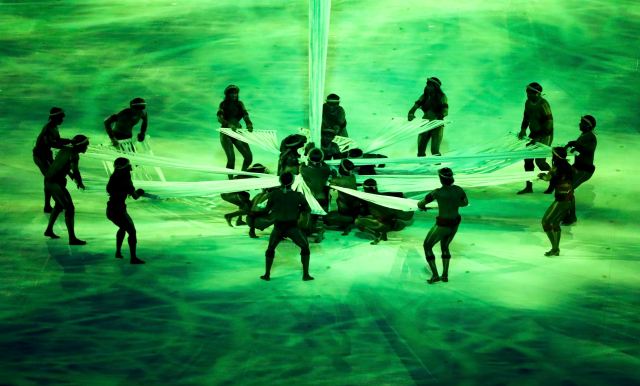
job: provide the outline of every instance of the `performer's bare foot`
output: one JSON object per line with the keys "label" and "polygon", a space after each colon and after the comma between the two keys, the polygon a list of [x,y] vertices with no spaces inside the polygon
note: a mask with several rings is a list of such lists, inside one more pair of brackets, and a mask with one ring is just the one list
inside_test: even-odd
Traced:
{"label": "performer's bare foot", "polygon": [[57,235],[52,231],[54,230],[45,230],[44,235],[52,239],[58,239],[61,237]]}
{"label": "performer's bare foot", "polygon": [[270,281],[270,275],[265,275],[267,274],[260,276],[260,280],[261,279],[265,281]]}
{"label": "performer's bare foot", "polygon": [[303,276],[302,280],[305,281],[309,281],[314,280],[314,277],[311,276],[307,274],[308,275],[303,275]]}
{"label": "performer's bare foot", "polygon": [[552,249],[544,253],[545,256],[559,256],[559,249]]}
{"label": "performer's bare foot", "polygon": [[76,238],[74,238],[69,240],[69,245],[86,245],[87,243],[86,241]]}
{"label": "performer's bare foot", "polygon": [[130,264],[135,264],[133,265],[140,264],[145,264],[145,261],[142,260],[136,257],[130,259]]}
{"label": "performer's bare foot", "polygon": [[448,276],[442,275],[444,276],[441,276],[442,283],[443,282],[448,282]]}
{"label": "performer's bare foot", "polygon": [[233,218],[234,217],[229,214],[225,214],[224,217],[227,223],[230,227],[233,227],[232,223],[231,222],[231,221]]}
{"label": "performer's bare foot", "polygon": [[426,281],[430,284],[433,284],[442,280],[441,279],[439,276],[432,276],[431,278]]}
{"label": "performer's bare foot", "polygon": [[115,253],[115,258],[122,259],[123,259],[123,254],[122,256],[121,251],[120,253],[119,251]]}

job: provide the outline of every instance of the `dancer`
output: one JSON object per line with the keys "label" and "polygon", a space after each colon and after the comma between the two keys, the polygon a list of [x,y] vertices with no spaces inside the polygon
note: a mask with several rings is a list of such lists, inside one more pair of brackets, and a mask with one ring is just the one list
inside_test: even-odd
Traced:
{"label": "dancer", "polygon": [[274,227],[270,236],[268,247],[265,253],[265,274],[260,277],[262,280],[269,281],[271,268],[274,260],[276,247],[284,237],[291,239],[301,250],[300,254],[303,268],[303,281],[315,280],[309,273],[310,251],[308,242],[305,236],[298,227],[298,220],[301,214],[310,213],[310,208],[302,193],[296,192],[291,190],[291,186],[294,180],[294,175],[289,172],[285,172],[280,177],[281,188],[273,191],[269,197],[266,208],[267,213],[272,213],[275,222]]}
{"label": "dancer", "polygon": [[[573,153],[575,152],[579,153],[575,157],[573,167],[574,174],[572,184],[574,191],[583,183],[590,179],[595,172],[594,155],[597,144],[597,139],[593,131],[596,126],[596,119],[590,115],[585,115],[580,119],[579,128],[582,133],[577,140],[569,141],[565,147]],[[563,225],[571,225],[577,221],[575,205],[575,197],[573,196],[571,200],[571,206],[568,215],[562,222]]]}
{"label": "dancer", "polygon": [[127,140],[132,138],[133,134],[133,128],[142,120],[140,131],[137,135],[137,139],[140,143],[144,141],[148,123],[148,118],[146,110],[146,102],[143,98],[137,97],[130,101],[130,107],[124,109],[118,113],[110,116],[103,122],[107,133],[112,142],[113,146],[120,148],[119,140]]}
{"label": "dancer", "polygon": [[[448,100],[441,88],[442,83],[437,77],[430,77],[427,80],[423,93],[408,112],[408,121],[412,121],[415,117],[414,115],[418,108],[421,108],[424,114],[422,119],[435,120],[441,120],[448,115]],[[424,157],[426,154],[426,149],[427,143],[431,140],[431,155],[441,156],[440,147],[443,137],[444,124],[431,130],[419,134],[418,139],[418,157]]]}
{"label": "dancer", "polygon": [[280,154],[278,163],[277,174],[281,175],[286,172],[290,172],[295,175],[299,174],[300,160],[301,155],[298,151],[305,147],[307,139],[304,135],[298,134],[293,134],[286,137],[281,141],[280,150]]}
{"label": "dancer", "polygon": [[135,226],[131,218],[127,212],[125,202],[128,195],[136,200],[145,193],[142,189],[135,189],[131,176],[132,167],[128,159],[123,157],[119,157],[114,162],[114,170],[109,179],[106,189],[109,195],[109,200],[107,204],[106,214],[107,218],[115,224],[118,228],[116,235],[116,247],[115,258],[123,259],[121,249],[125,235],[128,234],[128,242],[130,253],[130,264],[145,264],[145,261],[138,258],[136,253],[137,239],[137,235]]}
{"label": "dancer", "polygon": [[[311,192],[313,196],[318,202],[325,212],[328,212],[329,202],[329,191],[328,182],[331,175],[331,169],[324,161],[324,154],[319,148],[314,148],[309,151],[307,164],[303,164],[300,168],[300,173]],[[314,242],[319,243],[324,239],[324,224],[321,216],[313,214],[305,217],[307,221],[303,221],[304,225],[302,227],[308,236],[314,236]]]}
{"label": "dancer", "polygon": [[545,252],[545,256],[560,256],[559,244],[561,236],[561,230],[560,223],[567,215],[570,211],[571,206],[574,199],[572,183],[574,176],[573,170],[566,159],[567,153],[565,147],[554,147],[552,150],[552,160],[553,168],[547,173],[541,173],[537,176],[546,181],[550,181],[550,186],[555,190],[555,200],[546,211],[542,219],[542,226],[551,243],[551,250]]}
{"label": "dancer", "polygon": [[[553,118],[549,103],[541,95],[542,87],[538,82],[533,82],[527,85],[526,92],[527,98],[525,105],[522,123],[518,138],[521,139],[526,135],[526,128],[530,129],[529,137],[531,141],[527,145],[538,143],[549,145],[553,142]],[[549,171],[551,168],[545,158],[536,158],[535,163],[541,171]],[[524,159],[524,165],[525,171],[534,171],[534,159]],[[521,194],[533,193],[532,185],[532,181],[527,181],[525,188],[516,193]],[[551,193],[553,190],[550,186],[545,193]]]}
{"label": "dancer", "polygon": [[[241,128],[240,120],[243,119],[249,132],[253,132],[253,124],[249,117],[249,114],[244,105],[239,99],[239,87],[235,85],[228,85],[224,91],[225,99],[220,103],[217,115],[218,120],[222,127],[232,129],[234,132]],[[221,134],[219,138],[227,159],[226,168],[230,169],[234,169],[235,165],[235,158],[234,145],[243,157],[242,170],[245,172],[252,162],[252,153],[248,144],[225,134]],[[231,174],[228,179],[232,179]]]}
{"label": "dancer", "polygon": [[[340,97],[334,93],[328,95],[326,101],[323,105],[322,119],[321,130],[328,130],[332,132],[334,136],[348,137],[348,133],[346,129],[347,124],[345,110],[339,105],[340,101]],[[329,131],[321,134],[324,135],[330,135]]]}
{"label": "dancer", "polygon": [[[61,138],[57,127],[63,123],[65,115],[63,109],[53,106],[50,110],[48,121],[42,129],[37,138],[36,143],[33,149],[33,161],[37,165],[43,176],[46,176],[47,170],[53,162],[53,157],[52,148],[60,149],[65,145],[71,143],[70,139]],[[44,186],[44,213],[52,213],[52,208],[50,203],[51,193],[47,190],[45,181]]]}
{"label": "dancer", "polygon": [[[448,273],[451,256],[449,249],[449,245],[454,238],[461,220],[458,208],[468,206],[468,199],[463,189],[454,184],[453,171],[449,168],[443,168],[438,171],[439,177],[442,187],[436,189],[426,195],[425,198],[418,203],[418,207],[422,210],[426,210],[426,205],[435,200],[438,204],[438,214],[435,225],[431,229],[424,240],[423,247],[428,265],[432,273],[432,277],[426,281],[430,284],[435,283],[439,281],[448,282]],[[439,241],[442,253],[443,272],[442,276],[439,276],[435,262],[435,256],[432,249]]]}
{"label": "dancer", "polygon": [[79,159],[79,153],[85,153],[89,145],[89,141],[87,137],[83,135],[77,135],[71,140],[71,144],[66,146],[61,149],[48,169],[45,176],[45,188],[49,191],[55,202],[44,235],[53,239],[60,238],[53,232],[53,227],[60,213],[64,210],[65,214],[65,221],[69,236],[69,245],[85,245],[86,241],[77,238],[75,233],[74,222],[75,208],[69,192],[66,187],[67,182],[66,177],[68,174],[75,181],[78,189],[85,189],[79,169],[78,165]]}
{"label": "dancer", "polygon": [[[360,213],[363,201],[349,194],[338,191],[336,200],[337,210],[329,212],[325,217],[324,221],[329,226],[334,227],[342,231],[342,235],[348,235],[355,224],[355,219]],[[348,159],[343,159],[339,166],[337,175],[332,176],[331,180],[331,184],[337,186],[355,190],[357,189],[356,177],[352,172],[355,167],[352,161]]]}
{"label": "dancer", "polygon": [[[404,229],[406,225],[405,221],[411,219],[413,212],[408,213],[386,207],[370,202],[363,201],[360,214],[355,221],[355,226],[359,229],[373,235],[375,239],[369,244],[376,245],[381,241],[387,241],[387,232],[392,231],[398,231]],[[388,193],[379,193],[377,186],[377,182],[373,179],[366,179],[363,184],[363,192],[388,196],[403,196],[402,194]]]}
{"label": "dancer", "polygon": [[[242,215],[248,215],[251,208],[251,201],[249,192],[245,191],[236,192],[222,193],[221,198],[226,201],[237,206],[238,210],[224,215],[225,220],[230,227],[233,227],[232,222],[233,217],[237,217],[235,226],[247,225],[242,219]],[[269,172],[266,167],[260,163],[256,163],[247,169],[248,172],[265,174]],[[241,175],[237,175],[232,179],[244,179],[251,178],[254,176]]]}

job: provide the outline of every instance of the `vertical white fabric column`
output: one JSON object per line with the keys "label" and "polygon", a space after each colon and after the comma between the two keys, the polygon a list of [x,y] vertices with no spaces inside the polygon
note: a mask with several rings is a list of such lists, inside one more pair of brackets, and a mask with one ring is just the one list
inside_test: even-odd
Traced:
{"label": "vertical white fabric column", "polygon": [[320,143],[322,114],[326,66],[326,61],[330,20],[331,0],[309,0],[309,102],[309,128],[311,132],[311,138],[318,147]]}

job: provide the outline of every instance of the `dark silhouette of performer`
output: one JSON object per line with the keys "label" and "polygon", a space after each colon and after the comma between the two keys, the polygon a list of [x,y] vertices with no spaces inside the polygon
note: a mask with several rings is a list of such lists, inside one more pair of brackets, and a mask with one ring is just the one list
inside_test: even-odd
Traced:
{"label": "dark silhouette of performer", "polygon": [[[355,224],[356,217],[360,214],[363,201],[349,194],[338,191],[336,200],[337,210],[328,213],[324,220],[328,226],[336,227],[342,231],[342,235],[348,235]],[[331,178],[331,184],[337,186],[355,190],[357,189],[356,177],[352,172],[355,167],[352,161],[348,159],[343,159],[338,169],[338,174]]]}
{"label": "dark silhouette of performer", "polygon": [[125,235],[128,234],[128,242],[130,253],[130,264],[144,264],[145,262],[137,257],[136,251],[137,241],[137,235],[135,226],[131,218],[127,212],[125,201],[129,195],[136,200],[145,193],[143,189],[135,189],[131,176],[132,166],[127,158],[119,157],[114,162],[114,170],[109,179],[106,189],[109,195],[109,200],[107,204],[106,214],[107,218],[115,224],[118,228],[116,235],[116,249],[115,258],[123,259],[121,249]]}
{"label": "dark silhouette of performer", "polygon": [[[239,210],[223,215],[228,225],[232,227],[232,219],[237,216],[236,226],[247,225],[242,219],[242,215],[248,215],[252,206],[249,192],[245,191],[236,192],[222,193],[221,196],[222,199],[237,206]],[[248,168],[247,172],[260,173],[268,173],[267,169],[264,165],[257,163]],[[253,176],[241,175],[237,175],[232,179],[240,179],[253,178]]]}
{"label": "dark silhouette of performer", "polygon": [[133,135],[133,128],[142,120],[140,131],[137,136],[137,140],[140,142],[144,141],[148,123],[148,118],[146,110],[146,103],[143,98],[137,97],[130,101],[130,107],[122,110],[118,113],[110,116],[104,121],[105,128],[108,135],[112,142],[113,146],[120,147],[118,140],[124,140],[131,139]]}
{"label": "dark silhouette of performer", "polygon": [[307,281],[315,279],[309,273],[309,269],[310,253],[309,244],[305,236],[298,227],[298,220],[301,214],[310,213],[310,208],[303,194],[291,190],[291,186],[294,180],[294,175],[289,172],[285,172],[280,177],[281,188],[271,192],[268,199],[266,209],[267,213],[271,213],[275,222],[273,230],[270,236],[268,247],[265,253],[265,274],[260,277],[263,280],[269,281],[271,268],[274,260],[276,247],[285,236],[291,239],[301,250],[300,254],[303,268],[303,280]]}
{"label": "dark silhouette of performer", "polygon": [[[553,118],[549,103],[541,95],[543,89],[541,85],[535,81],[527,85],[526,92],[527,98],[525,105],[522,123],[518,138],[521,139],[526,135],[526,129],[529,128],[530,132],[528,137],[532,140],[526,145],[532,145],[539,142],[549,146],[553,140]],[[535,163],[541,171],[549,171],[551,168],[545,158],[537,158]],[[525,171],[534,171],[534,159],[524,159],[524,165]],[[532,181],[527,181],[525,188],[516,193],[521,194],[533,193],[532,185]],[[551,193],[553,188],[549,187],[545,193]]]}
{"label": "dark silhouette of performer", "polygon": [[550,186],[554,189],[555,195],[555,200],[546,211],[542,219],[542,226],[551,243],[551,250],[545,252],[545,256],[559,256],[559,244],[561,236],[561,230],[560,223],[567,215],[570,211],[574,197],[572,183],[574,177],[573,169],[566,159],[567,153],[565,147],[554,147],[552,150],[552,160],[553,168],[547,173],[540,173],[538,177],[550,182]]}
{"label": "dark silhouette of performer", "polygon": [[[63,123],[65,115],[64,111],[58,107],[52,107],[50,110],[48,121],[44,126],[37,138],[36,143],[33,149],[33,161],[37,165],[43,176],[46,176],[47,171],[53,162],[53,157],[52,148],[60,149],[65,145],[71,143],[70,139],[61,138],[57,127]],[[47,190],[45,181],[44,186],[44,213],[52,213],[52,208],[50,203],[51,193]]]}
{"label": "dark silhouette of performer", "polygon": [[[217,113],[217,118],[222,127],[232,129],[234,132],[241,128],[240,120],[243,119],[249,132],[253,132],[253,124],[249,117],[249,114],[244,105],[239,99],[239,87],[235,85],[230,85],[225,88],[224,92],[225,98],[219,105]],[[220,139],[221,145],[225,153],[227,159],[226,168],[231,169],[235,169],[235,158],[234,145],[243,157],[242,170],[245,171],[251,165],[253,158],[251,150],[247,143],[231,137],[225,134],[221,134]],[[229,175],[230,180],[233,177]]]}
{"label": "dark silhouette of performer", "polygon": [[264,189],[259,193],[254,196],[251,200],[251,207],[246,217],[249,228],[249,236],[252,238],[258,238],[255,232],[256,229],[263,231],[274,223],[272,215],[266,211],[266,203],[272,190],[278,188],[272,188],[268,189]]}
{"label": "dark silhouette of performer", "polygon": [[[408,114],[408,121],[412,121],[415,117],[415,113],[418,108],[421,108],[424,114],[422,119],[435,120],[441,120],[448,115],[448,100],[441,88],[442,84],[438,78],[434,77],[428,78],[422,95],[415,102]],[[441,155],[440,150],[440,146],[443,139],[444,124],[431,130],[419,134],[418,139],[418,157],[425,157],[427,144],[431,139],[431,155]]]}
{"label": "dark silhouette of performer", "polygon": [[299,174],[300,162],[300,156],[299,150],[305,147],[307,139],[304,135],[298,134],[293,134],[286,137],[281,141],[280,150],[280,154],[278,164],[277,174],[281,175],[286,172],[290,172],[295,175]]}
{"label": "dark silhouette of performer", "polygon": [[[325,212],[328,212],[329,202],[329,191],[328,182],[331,175],[331,169],[324,161],[324,154],[319,148],[314,148],[309,151],[309,156],[307,164],[300,165],[300,173],[313,195]],[[324,226],[322,218],[318,215],[303,216],[303,225],[302,227],[307,235],[314,236],[314,242],[318,243],[322,241],[324,237]]]}
{"label": "dark silhouette of performer", "polygon": [[58,153],[45,175],[45,187],[51,194],[55,202],[47,227],[44,233],[45,236],[55,239],[60,237],[53,232],[53,227],[60,213],[64,210],[65,214],[65,221],[69,236],[69,245],[85,245],[86,241],[78,239],[75,233],[74,222],[75,208],[69,192],[66,187],[67,182],[66,177],[68,174],[75,182],[79,189],[85,189],[78,167],[79,157],[79,153],[85,153],[89,145],[88,137],[81,135],[76,135],[72,140],[71,144],[63,147]]}
{"label": "dark silhouette of performer", "polygon": [[[593,131],[596,126],[596,119],[590,115],[585,115],[580,119],[579,128],[582,133],[577,140],[569,141],[564,148],[569,149],[572,153],[577,152],[573,166],[574,175],[572,185],[574,191],[583,183],[590,179],[595,172],[594,155],[597,144],[597,139]],[[575,197],[572,197],[570,210],[567,216],[561,223],[565,225],[571,225],[577,221],[575,205]]]}
{"label": "dark silhouette of performer", "polygon": [[[451,255],[449,250],[449,246],[457,231],[461,220],[458,208],[468,206],[468,199],[463,189],[454,184],[453,171],[449,168],[443,168],[438,171],[439,177],[442,187],[436,189],[426,195],[425,198],[418,203],[418,207],[422,210],[426,210],[426,205],[435,200],[438,204],[438,215],[436,218],[436,222],[427,235],[423,244],[426,259],[433,276],[428,281],[429,285],[439,281],[448,282],[448,272]],[[438,275],[437,267],[435,263],[435,256],[432,249],[439,241],[442,253],[443,271],[442,277]]]}
{"label": "dark silhouette of performer", "polygon": [[[369,244],[376,245],[381,241],[387,241],[387,233],[390,231],[399,231],[406,227],[406,221],[410,220],[413,216],[413,212],[405,212],[385,207],[384,206],[362,200],[361,212],[355,221],[355,226],[359,229],[374,235],[374,240]],[[403,193],[379,193],[377,183],[374,179],[368,179],[363,182],[363,192],[381,195],[402,197]]]}
{"label": "dark silhouette of performer", "polygon": [[[321,129],[323,131],[327,130],[332,132],[334,137],[336,136],[348,137],[348,133],[346,129],[347,124],[345,110],[339,105],[340,101],[340,97],[334,93],[328,95],[326,101],[323,105]],[[322,135],[329,135],[329,132],[323,132]]]}

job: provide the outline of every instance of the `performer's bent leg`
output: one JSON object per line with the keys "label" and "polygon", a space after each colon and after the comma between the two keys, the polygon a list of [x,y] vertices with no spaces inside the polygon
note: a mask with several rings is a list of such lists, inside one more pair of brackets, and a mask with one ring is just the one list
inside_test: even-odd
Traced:
{"label": "performer's bent leg", "polygon": [[443,138],[444,125],[431,130],[431,154],[437,156],[441,155],[440,150],[440,146],[442,142]]}
{"label": "performer's bent leg", "polygon": [[243,157],[242,170],[246,171],[252,163],[253,162],[253,158],[251,150],[248,144],[239,140],[235,140],[233,143]]}
{"label": "performer's bent leg", "polygon": [[441,280],[440,279],[435,262],[435,256],[433,252],[433,247],[442,237],[442,233],[439,226],[434,225],[429,232],[426,237],[423,243],[423,248],[425,253],[425,257],[432,273],[432,277],[427,281],[431,284]]}
{"label": "performer's bent leg", "polygon": [[302,279],[305,281],[314,280],[314,278],[309,274],[310,252],[309,244],[307,239],[299,228],[295,227],[288,230],[286,234],[300,249],[301,262],[303,267],[303,275]]}
{"label": "performer's bent leg", "polygon": [[427,144],[429,140],[431,137],[431,131],[427,131],[427,132],[420,133],[418,136],[418,152],[417,157],[422,157],[426,156],[426,150]]}
{"label": "performer's bent leg", "polygon": [[544,254],[547,256],[559,256],[560,224],[561,219],[565,216],[570,204],[569,202],[563,202],[555,201],[546,211],[542,220],[542,227],[550,241],[552,248]]}
{"label": "performer's bent leg", "polygon": [[270,281],[270,273],[275,256],[275,249],[282,239],[282,233],[280,227],[274,227],[271,234],[269,239],[269,243],[267,249],[265,253],[265,274],[259,277],[263,280]]}
{"label": "performer's bent leg", "polygon": [[[235,155],[233,145],[232,138],[225,134],[220,133],[220,142],[224,152],[227,159],[226,168],[230,169],[234,169],[235,165]],[[230,180],[232,177],[230,174],[229,176]]]}

